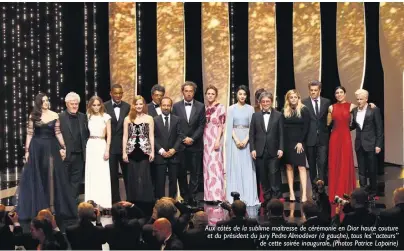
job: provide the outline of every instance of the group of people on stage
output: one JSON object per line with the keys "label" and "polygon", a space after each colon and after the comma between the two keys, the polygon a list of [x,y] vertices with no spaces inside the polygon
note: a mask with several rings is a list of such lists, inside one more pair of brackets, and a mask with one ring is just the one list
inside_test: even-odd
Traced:
{"label": "group of people on stage", "polygon": [[[205,90],[205,104],[193,99],[197,88],[195,83],[187,81],[180,87],[184,99],[173,104],[172,98],[165,96],[164,86],[156,85],[151,89],[152,102],[147,104],[142,96],[135,96],[131,104],[122,101],[123,93],[122,85],[116,84],[111,87],[111,100],[104,103],[97,95],[89,99],[86,115],[78,112],[80,96],[72,91],[65,99],[67,109],[59,115],[50,110],[48,97],[41,93],[36,96],[33,110],[29,118],[26,143],[25,167],[19,185],[17,211],[20,219],[31,219],[41,209],[50,208],[58,215],[68,218],[76,216],[79,188],[85,172],[85,201],[92,200],[104,208],[111,208],[113,203],[121,201],[119,186],[119,166],[122,171],[128,201],[140,203],[151,202],[165,196],[166,172],[169,178],[169,197],[175,197],[177,192],[177,179],[181,196],[190,204],[195,203],[196,194],[203,189],[205,201],[232,201],[231,192],[239,192],[241,199],[249,206],[260,205],[259,192],[264,199],[264,206],[273,198],[282,198],[280,166],[285,164],[290,193],[290,202],[296,201],[293,185],[294,167],[298,168],[302,188],[301,202],[307,201],[307,182],[315,183],[318,178],[327,182],[327,164],[328,175],[329,199],[351,192],[356,186],[352,144],[350,130],[356,129],[355,149],[358,157],[360,186],[365,188],[370,178],[369,192],[374,195],[376,191],[377,155],[383,147],[383,131],[380,111],[374,104],[368,105],[368,91],[361,89],[356,92],[357,105],[347,102],[345,87],[338,87],[335,92],[337,103],[332,105],[329,99],[321,97],[321,82],[312,80],[308,85],[310,97],[302,100],[298,90],[289,90],[285,96],[285,104],[281,112],[273,109],[273,94],[263,89],[257,90],[255,94],[257,106],[248,105],[249,89],[245,86],[239,86],[237,92],[237,103],[227,108],[217,101],[219,90],[214,86],[208,86]],[[310,173],[310,181],[307,181],[307,168]],[[329,125],[333,127],[329,138]],[[190,174],[189,183],[187,176],[188,170]]]}

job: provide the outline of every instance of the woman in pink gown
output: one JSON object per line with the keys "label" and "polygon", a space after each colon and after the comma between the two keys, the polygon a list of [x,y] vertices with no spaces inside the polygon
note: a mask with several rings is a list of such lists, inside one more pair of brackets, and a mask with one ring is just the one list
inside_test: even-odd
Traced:
{"label": "woman in pink gown", "polygon": [[205,93],[207,103],[206,110],[206,120],[207,122],[205,126],[203,139],[204,145],[203,164],[204,186],[204,201],[223,201],[225,197],[224,182],[224,172],[223,149],[223,143],[222,138],[225,121],[225,109],[223,105],[217,102],[218,89],[214,86],[208,86]]}

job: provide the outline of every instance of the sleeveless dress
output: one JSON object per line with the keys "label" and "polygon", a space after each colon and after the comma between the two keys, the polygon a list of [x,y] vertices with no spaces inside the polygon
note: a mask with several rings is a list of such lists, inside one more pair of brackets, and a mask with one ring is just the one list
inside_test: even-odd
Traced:
{"label": "sleeveless dress", "polygon": [[223,201],[225,197],[224,182],[224,171],[223,148],[222,141],[219,150],[215,151],[214,148],[215,143],[218,136],[219,127],[223,129],[222,134],[225,126],[225,110],[224,106],[220,104],[216,104],[214,107],[206,107],[206,120],[207,122],[204,129],[203,140],[204,144],[203,163],[204,187],[204,201]]}
{"label": "sleeveless dress", "polygon": [[16,195],[16,209],[20,220],[29,220],[34,218],[41,209],[49,208],[55,212],[56,216],[65,219],[73,219],[77,217],[77,207],[73,190],[69,181],[68,171],[63,164],[59,151],[61,148],[55,136],[60,134],[60,121],[56,119],[46,123],[40,122],[34,124],[31,120],[28,124],[28,134],[32,136],[29,147],[29,158],[23,169],[21,178]]}
{"label": "sleeveless dress", "polygon": [[104,155],[106,148],[106,140],[105,135],[107,122],[111,119],[110,115],[105,113],[97,116],[93,115],[88,118],[88,127],[90,136],[87,142],[86,149],[85,183],[85,201],[92,200],[103,208],[110,209],[112,206],[112,201],[110,181],[110,175],[109,160],[105,161],[104,159]]}
{"label": "sleeveless dress", "polygon": [[149,156],[152,151],[149,136],[149,123],[139,123],[141,124],[129,123],[128,134],[129,138],[127,143],[126,150],[129,160],[128,169],[128,179],[127,200],[133,202],[154,202],[154,189],[151,177],[150,168]]}
{"label": "sleeveless dress", "polygon": [[329,155],[328,159],[329,173],[329,200],[333,201],[336,195],[342,197],[344,193],[350,194],[356,187],[356,178],[355,173],[353,151],[350,130],[349,126],[351,118],[350,109],[350,103],[338,103],[333,105],[332,117],[333,123],[333,127],[330,138],[329,145]]}

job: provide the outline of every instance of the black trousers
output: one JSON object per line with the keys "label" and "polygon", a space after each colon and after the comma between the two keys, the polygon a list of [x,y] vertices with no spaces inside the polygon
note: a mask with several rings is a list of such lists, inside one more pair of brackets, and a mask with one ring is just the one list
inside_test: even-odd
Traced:
{"label": "black trousers", "polygon": [[[198,191],[198,187],[200,183],[199,179],[200,179],[202,171],[202,157],[203,151],[197,152],[192,152],[186,149],[185,148],[182,160],[180,169],[178,173],[178,179],[181,196],[183,196],[184,200],[189,200],[190,198],[195,199],[196,195]],[[187,171],[191,172],[190,173],[190,181],[188,186],[187,177]]]}
{"label": "black trousers", "polygon": [[360,187],[362,188],[366,188],[368,183],[366,178],[369,178],[370,184],[369,188],[369,193],[373,195],[377,194],[376,193],[377,187],[377,169],[378,163],[377,156],[375,152],[375,150],[371,151],[365,151],[362,146],[356,151],[357,157],[358,166],[359,174],[359,179]]}
{"label": "black trousers", "polygon": [[327,168],[328,150],[328,146],[326,145],[318,145],[314,146],[308,146],[306,152],[306,154],[309,166],[310,178],[313,185],[318,177],[320,179],[323,180],[326,184],[328,183],[327,176]]}
{"label": "black trousers", "polygon": [[111,186],[112,204],[121,201],[119,185],[119,165],[121,168],[125,186],[126,193],[127,195],[127,164],[123,161],[122,156],[122,154],[110,154],[109,162],[110,172]]}
{"label": "black trousers", "polygon": [[264,195],[265,202],[267,202],[273,198],[282,198],[281,186],[280,160],[276,157],[272,157],[268,152],[267,148],[265,148],[262,156],[256,158],[256,162],[258,173],[259,178],[262,188]]}
{"label": "black trousers", "polygon": [[79,153],[71,153],[70,158],[69,160],[65,160],[66,166],[68,170],[69,180],[73,190],[73,194],[75,197],[77,204],[79,201],[79,196],[80,190],[79,192],[80,184],[82,183],[84,175],[84,165],[85,165],[83,153],[81,152],[77,152]]}
{"label": "black trousers", "polygon": [[168,162],[167,164],[155,164],[155,175],[156,173],[155,182],[155,194],[157,199],[161,199],[160,198],[165,196],[165,191],[166,173],[167,167],[168,169],[169,185],[169,197],[174,198],[176,194],[177,190],[177,174],[178,164],[176,163],[172,163]]}

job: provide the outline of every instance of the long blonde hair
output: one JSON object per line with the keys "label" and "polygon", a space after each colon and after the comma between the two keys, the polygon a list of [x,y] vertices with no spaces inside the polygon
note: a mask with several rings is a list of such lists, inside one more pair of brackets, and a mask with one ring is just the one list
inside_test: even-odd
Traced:
{"label": "long blonde hair", "polygon": [[138,95],[136,96],[135,96],[132,102],[129,114],[128,115],[129,118],[131,122],[134,122],[136,118],[137,114],[135,106],[136,106],[136,102],[139,100],[142,100],[143,102],[143,108],[142,112],[145,114],[147,114],[147,105],[144,98],[142,96]]}
{"label": "long blonde hair", "polygon": [[92,108],[93,103],[97,100],[100,102],[100,107],[99,114],[102,116],[105,112],[105,107],[101,98],[97,96],[92,96],[94,97],[91,97],[88,103],[87,108],[87,115],[90,119],[92,115],[96,115],[95,114]]}
{"label": "long blonde hair", "polygon": [[[301,101],[301,96],[299,92],[295,89],[292,89],[287,92],[285,96],[284,111],[284,115],[286,118],[290,118],[293,115],[294,111],[296,112],[297,117],[301,118],[301,112],[304,107],[305,107],[303,103]],[[296,108],[293,112],[293,110],[289,102],[289,98],[292,94],[296,94],[298,98],[298,102]]]}

